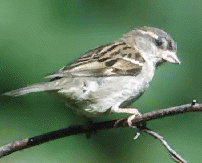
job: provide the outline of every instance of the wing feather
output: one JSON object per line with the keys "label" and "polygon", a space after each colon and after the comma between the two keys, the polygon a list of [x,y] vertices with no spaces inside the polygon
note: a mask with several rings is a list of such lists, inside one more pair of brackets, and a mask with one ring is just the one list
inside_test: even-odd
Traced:
{"label": "wing feather", "polygon": [[81,56],[69,64],[58,70],[46,76],[48,78],[52,78],[71,77],[92,76],[100,77],[103,76],[110,76],[131,75],[135,76],[139,74],[145,61],[137,50],[124,42],[116,41],[118,42],[114,42],[101,46],[100,46],[85,53]]}

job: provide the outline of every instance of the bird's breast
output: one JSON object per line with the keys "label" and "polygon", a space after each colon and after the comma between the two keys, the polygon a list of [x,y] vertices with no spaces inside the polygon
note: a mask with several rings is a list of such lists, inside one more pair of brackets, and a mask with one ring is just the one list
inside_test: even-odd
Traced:
{"label": "bird's breast", "polygon": [[58,93],[62,95],[67,99],[66,102],[71,107],[72,107],[82,114],[89,117],[94,116],[105,114],[110,108],[113,113],[113,108],[119,106],[128,101],[134,101],[149,85],[149,83],[153,77],[154,73],[154,68],[147,66],[143,66],[142,70],[140,74],[136,76],[123,76],[101,77],[81,77],[70,80],[72,81],[68,84],[72,86],[67,86],[60,90]]}

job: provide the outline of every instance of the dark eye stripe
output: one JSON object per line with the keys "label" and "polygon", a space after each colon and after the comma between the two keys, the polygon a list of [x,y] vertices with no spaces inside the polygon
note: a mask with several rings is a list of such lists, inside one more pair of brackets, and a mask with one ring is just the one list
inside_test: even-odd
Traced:
{"label": "dark eye stripe", "polygon": [[162,42],[161,38],[157,38],[159,39],[155,39],[155,42],[157,46],[161,46],[163,44],[163,40]]}

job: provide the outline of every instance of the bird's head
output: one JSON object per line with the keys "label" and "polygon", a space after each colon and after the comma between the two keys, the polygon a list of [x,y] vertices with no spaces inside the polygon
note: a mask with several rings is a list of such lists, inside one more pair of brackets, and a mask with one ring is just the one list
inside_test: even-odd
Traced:
{"label": "bird's head", "polygon": [[163,61],[165,61],[173,63],[180,64],[180,62],[176,54],[177,48],[177,46],[173,39],[165,32],[162,30],[157,28],[144,26],[145,27],[137,28],[136,28],[129,32],[124,35],[125,41],[126,41],[134,46],[134,48],[135,48],[141,52],[143,57],[146,59],[151,60],[156,63]]}

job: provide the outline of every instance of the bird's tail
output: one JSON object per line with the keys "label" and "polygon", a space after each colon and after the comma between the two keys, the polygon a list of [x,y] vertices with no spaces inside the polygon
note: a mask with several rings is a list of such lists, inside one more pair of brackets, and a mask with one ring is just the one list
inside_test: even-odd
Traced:
{"label": "bird's tail", "polygon": [[[48,89],[47,84],[50,82],[41,82],[43,83],[38,83],[31,85],[29,85],[29,86],[14,90],[4,93],[3,95],[12,96],[19,96],[30,93],[34,92],[47,91],[52,89]],[[54,90],[53,88],[52,90]]]}

